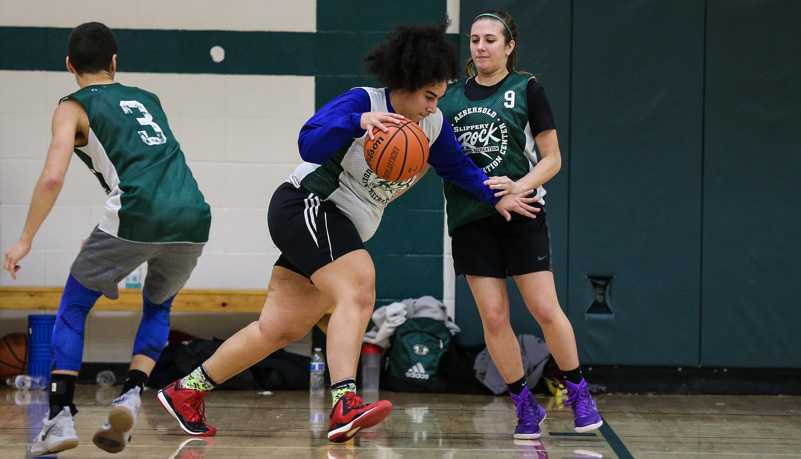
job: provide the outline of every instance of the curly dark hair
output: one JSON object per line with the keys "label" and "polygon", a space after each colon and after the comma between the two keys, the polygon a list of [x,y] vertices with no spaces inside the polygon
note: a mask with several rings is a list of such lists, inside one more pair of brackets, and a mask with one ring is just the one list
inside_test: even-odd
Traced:
{"label": "curly dark hair", "polygon": [[117,42],[111,30],[103,24],[96,22],[88,22],[80,25],[73,30],[68,40],[68,53],[71,64],[78,74],[93,73],[110,70],[113,55],[117,53]]}
{"label": "curly dark hair", "polygon": [[376,77],[381,84],[391,89],[399,89],[415,91],[428,85],[458,79],[460,69],[456,49],[445,37],[447,21],[422,25],[405,25],[397,27],[395,31],[388,34],[385,42],[368,53],[364,60],[367,72]]}

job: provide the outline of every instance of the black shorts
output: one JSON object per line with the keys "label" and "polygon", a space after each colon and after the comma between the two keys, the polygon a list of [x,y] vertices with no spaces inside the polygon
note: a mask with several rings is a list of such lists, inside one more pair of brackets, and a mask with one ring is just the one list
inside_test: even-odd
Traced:
{"label": "black shorts", "polygon": [[364,245],[354,224],[331,201],[323,200],[311,193],[295,187],[286,181],[273,194],[268,211],[268,226],[272,240],[280,251],[281,255],[274,265],[286,268],[310,278],[314,272],[342,256],[355,250],[364,249]]}
{"label": "black shorts", "polygon": [[452,253],[456,274],[498,278],[552,270],[550,239],[544,208],[540,209],[535,220],[512,212],[512,220],[508,223],[499,213],[464,225],[453,231],[452,238]]}

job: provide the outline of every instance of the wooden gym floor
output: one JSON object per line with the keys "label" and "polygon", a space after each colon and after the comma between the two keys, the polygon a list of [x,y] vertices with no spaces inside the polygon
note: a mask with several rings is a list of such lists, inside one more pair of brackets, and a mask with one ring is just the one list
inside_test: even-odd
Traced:
{"label": "wooden gym floor", "polygon": [[[358,434],[356,439],[344,444],[331,444],[325,439],[329,401],[316,413],[307,392],[295,391],[264,393],[253,391],[216,391],[206,397],[206,420],[218,429],[216,437],[192,437],[185,435],[157,401],[154,389],[143,393],[143,405],[133,433],[133,442],[116,457],[147,458],[470,458],[714,458],[801,458],[801,396],[622,395],[606,394],[595,397],[606,423],[599,431],[577,435],[572,429],[572,412],[552,396],[537,396],[548,413],[540,440],[513,441],[512,433],[516,418],[508,396],[438,394],[380,393],[395,404],[393,413],[382,424]],[[26,458],[28,444],[38,433],[47,408],[45,391],[27,392],[4,387],[0,391],[0,458]],[[78,448],[61,453],[57,457],[110,457],[90,442],[95,430],[105,421],[109,406],[120,387],[108,388],[81,384],[76,389]],[[325,423],[312,423],[316,416]]]}

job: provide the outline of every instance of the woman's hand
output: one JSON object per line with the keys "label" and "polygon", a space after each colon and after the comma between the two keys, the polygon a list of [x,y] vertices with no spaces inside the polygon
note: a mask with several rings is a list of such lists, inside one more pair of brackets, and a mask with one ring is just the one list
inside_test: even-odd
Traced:
{"label": "woman's hand", "polygon": [[501,197],[508,194],[518,195],[530,190],[525,189],[524,186],[512,180],[505,176],[498,176],[496,177],[492,177],[485,181],[484,184],[489,186],[492,190],[501,190],[494,194],[495,197]]}
{"label": "woman's hand", "polygon": [[540,212],[540,208],[532,205],[530,205],[539,200],[539,198],[533,197],[528,197],[534,190],[530,190],[519,195],[511,194],[505,196],[496,204],[495,208],[507,221],[511,221],[511,211],[529,218],[536,218],[536,213]]}
{"label": "woman's hand", "polygon": [[376,127],[385,132],[389,129],[383,124],[388,123],[397,124],[406,119],[401,115],[396,113],[382,112],[366,112],[362,114],[360,122],[360,127],[366,130],[368,135],[371,140],[374,139],[373,131]]}

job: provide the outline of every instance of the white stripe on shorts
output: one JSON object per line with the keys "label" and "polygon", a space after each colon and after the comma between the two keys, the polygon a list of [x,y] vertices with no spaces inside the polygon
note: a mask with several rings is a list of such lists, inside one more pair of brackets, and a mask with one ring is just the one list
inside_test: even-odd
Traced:
{"label": "white stripe on shorts", "polygon": [[329,252],[331,260],[331,261],[335,261],[334,260],[332,249],[332,246],[330,238],[330,233],[328,229],[327,220],[327,214],[324,215],[325,220],[326,234],[328,240],[329,246]]}
{"label": "white stripe on shorts", "polygon": [[313,194],[310,194],[304,201],[305,205],[304,216],[307,228],[318,249],[319,247],[319,241],[317,240],[316,233],[317,228],[315,218],[319,210],[319,206],[320,202],[318,197]]}

